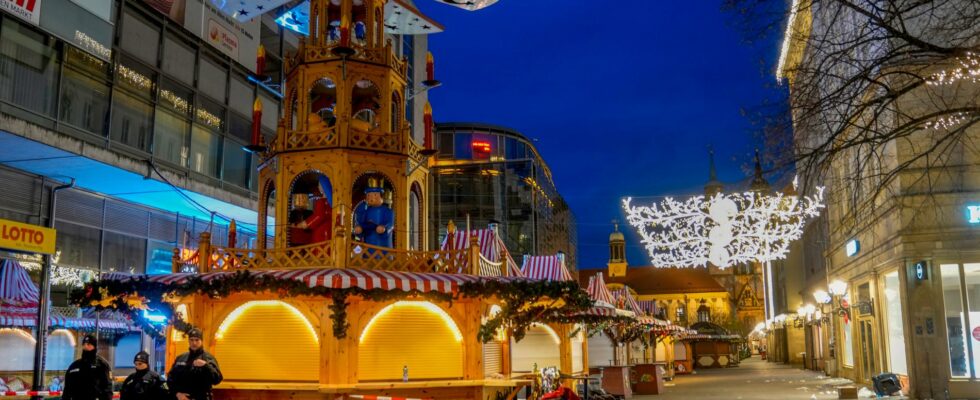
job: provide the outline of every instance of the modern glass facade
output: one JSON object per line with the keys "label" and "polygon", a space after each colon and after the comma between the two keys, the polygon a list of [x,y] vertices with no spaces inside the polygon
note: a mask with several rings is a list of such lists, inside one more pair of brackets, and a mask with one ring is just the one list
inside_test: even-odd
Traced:
{"label": "modern glass facade", "polygon": [[280,101],[278,95],[248,80],[248,72],[243,67],[139,2],[114,2],[112,21],[104,21],[114,29],[117,40],[107,59],[6,14],[0,18],[0,108],[3,112],[75,138],[105,146],[137,159],[152,160],[157,167],[173,171],[245,196],[255,191],[256,160],[241,148],[250,140],[253,101],[258,97],[263,103],[262,128],[268,139],[274,134]]}
{"label": "modern glass facade", "polygon": [[569,269],[576,269],[577,239],[575,217],[555,187],[550,170],[531,142],[521,134],[510,129],[488,125],[463,123],[437,124],[436,144],[438,149],[438,160],[433,170],[435,207],[434,217],[438,243],[446,236],[446,224],[451,220],[461,228],[468,220],[472,227],[484,227],[493,220],[499,223],[500,233],[510,251],[518,262],[521,254],[542,255],[564,252]]}

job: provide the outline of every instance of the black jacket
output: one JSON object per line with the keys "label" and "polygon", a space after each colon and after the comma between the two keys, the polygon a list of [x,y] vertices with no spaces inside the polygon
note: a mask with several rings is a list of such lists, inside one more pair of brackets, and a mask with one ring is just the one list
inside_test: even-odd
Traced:
{"label": "black jacket", "polygon": [[142,371],[137,371],[127,377],[120,390],[120,400],[167,400],[172,398],[167,389],[166,381],[156,372],[147,369]]}
{"label": "black jacket", "polygon": [[[211,391],[213,386],[219,384],[223,378],[215,358],[210,354],[202,350],[197,352],[190,352],[179,355],[168,373],[167,383],[172,394],[186,393],[194,400],[211,400]],[[195,367],[192,363],[197,359],[203,359],[207,364],[202,367]]]}
{"label": "black jacket", "polygon": [[65,376],[65,383],[62,395],[62,400],[112,400],[112,385],[110,376],[111,368],[106,360],[92,353],[91,357],[84,355],[69,366]]}

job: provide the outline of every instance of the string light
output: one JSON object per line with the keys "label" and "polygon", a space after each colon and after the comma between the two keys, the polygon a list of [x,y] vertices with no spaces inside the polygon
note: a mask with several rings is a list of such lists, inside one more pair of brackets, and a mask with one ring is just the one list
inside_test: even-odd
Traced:
{"label": "string light", "polygon": [[183,113],[188,113],[190,109],[190,105],[187,100],[166,89],[161,89],[160,94],[161,98],[167,101],[172,105],[174,109]]}
{"label": "string light", "polygon": [[819,187],[815,195],[806,197],[790,196],[782,194],[766,195],[751,192],[728,194],[718,194],[709,199],[704,196],[696,196],[681,202],[670,198],[649,206],[632,206],[632,198],[625,199],[623,203],[629,223],[637,229],[654,265],[660,267],[701,267],[711,263],[721,268],[754,261],[765,262],[785,258],[791,242],[801,237],[805,223],[809,219],[818,216],[823,204],[823,188]]}
{"label": "string light", "polygon": [[928,129],[939,130],[947,130],[963,123],[968,119],[968,114],[964,112],[958,112],[951,115],[938,117],[935,121],[926,122],[924,126]]}
{"label": "string light", "polygon": [[150,90],[154,84],[151,79],[134,70],[123,65],[117,65],[118,71],[120,76],[132,85],[145,90]]}
{"label": "string light", "polygon": [[105,46],[96,40],[92,38],[83,32],[76,30],[74,36],[74,41],[87,50],[100,56],[104,59],[108,59],[111,58],[111,49]]}
{"label": "string light", "polygon": [[926,84],[934,86],[943,85],[950,85],[961,80],[968,80],[974,83],[980,82],[980,56],[971,52],[967,52],[964,56],[954,59],[960,65],[949,70],[943,70],[933,74],[926,80]]}
{"label": "string light", "polygon": [[219,128],[222,122],[221,118],[213,114],[202,108],[197,108],[196,113],[197,119],[209,126],[215,128]]}

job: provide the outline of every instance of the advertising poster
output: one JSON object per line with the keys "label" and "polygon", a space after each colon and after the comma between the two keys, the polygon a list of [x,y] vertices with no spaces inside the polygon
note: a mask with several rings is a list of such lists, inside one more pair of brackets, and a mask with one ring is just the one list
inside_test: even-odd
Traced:
{"label": "advertising poster", "polygon": [[209,0],[144,0],[143,1],[171,19],[180,23],[187,29],[202,39],[214,48],[234,59],[250,70],[254,70],[260,32],[259,18],[244,22],[239,22],[217,9]]}

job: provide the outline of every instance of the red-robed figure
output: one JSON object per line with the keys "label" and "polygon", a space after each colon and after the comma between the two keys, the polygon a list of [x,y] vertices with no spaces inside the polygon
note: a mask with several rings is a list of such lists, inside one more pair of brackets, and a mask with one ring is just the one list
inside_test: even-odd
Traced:
{"label": "red-robed figure", "polygon": [[322,185],[318,185],[315,190],[313,204],[313,209],[310,214],[301,220],[293,224],[291,230],[292,242],[296,245],[301,245],[324,242],[332,238],[332,208]]}

